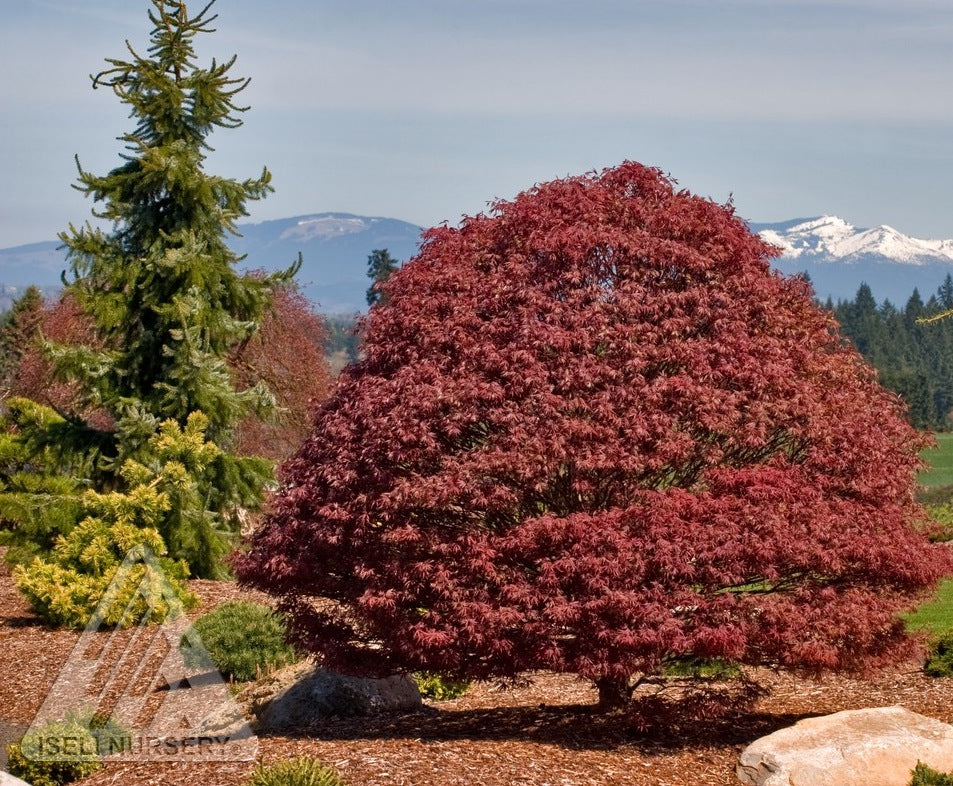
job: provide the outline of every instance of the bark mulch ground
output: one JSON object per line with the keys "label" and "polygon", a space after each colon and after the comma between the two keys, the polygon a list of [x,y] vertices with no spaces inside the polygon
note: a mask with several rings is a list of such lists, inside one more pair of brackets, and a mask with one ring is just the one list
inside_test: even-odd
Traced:
{"label": "bark mulch ground", "polygon": [[[336,766],[352,786],[442,786],[478,784],[482,786],[738,786],[733,770],[742,747],[759,737],[806,717],[843,710],[897,704],[947,722],[953,721],[953,680],[928,679],[915,663],[865,680],[840,677],[811,680],[765,671],[753,676],[771,691],[751,708],[716,720],[638,731],[626,717],[593,713],[596,693],[588,683],[571,676],[546,673],[530,674],[525,685],[503,689],[490,684],[477,684],[458,700],[430,704],[422,714],[366,719],[332,719],[292,736],[259,736],[257,757],[266,764],[306,753]],[[6,570],[0,568],[0,651],[5,669],[0,685],[0,742],[16,740],[33,719],[80,635],[75,632],[52,630],[39,623],[15,589]],[[83,784],[236,786],[248,780],[253,762],[201,763],[143,763],[111,761]],[[240,591],[231,583],[199,581],[191,583],[203,602],[196,615],[235,597],[263,598]]]}

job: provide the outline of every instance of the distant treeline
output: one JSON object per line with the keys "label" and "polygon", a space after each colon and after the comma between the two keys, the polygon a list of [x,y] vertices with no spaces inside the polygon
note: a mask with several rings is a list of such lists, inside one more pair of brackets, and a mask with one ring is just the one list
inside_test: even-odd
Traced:
{"label": "distant treeline", "polygon": [[358,360],[360,349],[360,338],[358,334],[358,324],[359,314],[323,314],[326,328],[325,351],[333,371],[337,372],[345,365]]}
{"label": "distant treeline", "polygon": [[853,300],[826,304],[840,324],[842,332],[877,370],[881,384],[901,395],[907,403],[911,422],[919,428],[941,431],[953,430],[953,317],[924,324],[921,319],[953,309],[953,276],[947,275],[945,281],[925,303],[917,289],[902,307],[885,300],[879,306],[869,285],[862,284]]}

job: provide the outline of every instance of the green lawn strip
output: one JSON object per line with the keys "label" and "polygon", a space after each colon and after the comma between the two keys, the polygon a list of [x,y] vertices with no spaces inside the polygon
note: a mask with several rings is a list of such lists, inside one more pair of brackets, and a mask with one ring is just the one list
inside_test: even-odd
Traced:
{"label": "green lawn strip", "polygon": [[922,452],[922,458],[929,466],[918,474],[918,484],[928,487],[937,486],[953,486],[953,433],[939,433],[935,435],[937,442],[937,447],[928,449]]}
{"label": "green lawn strip", "polygon": [[953,630],[953,578],[948,578],[939,585],[938,591],[934,599],[923,604],[916,611],[904,616],[907,628],[912,631],[927,631],[933,636],[938,637]]}

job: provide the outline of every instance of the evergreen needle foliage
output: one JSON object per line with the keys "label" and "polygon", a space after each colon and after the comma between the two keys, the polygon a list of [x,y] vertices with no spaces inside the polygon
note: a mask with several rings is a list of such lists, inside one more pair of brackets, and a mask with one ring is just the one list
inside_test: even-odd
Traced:
{"label": "evergreen needle foliage", "polygon": [[[195,621],[192,629],[197,635],[212,661],[225,677],[242,682],[255,679],[270,669],[276,669],[293,662],[299,658],[294,648],[288,643],[285,627],[281,619],[269,608],[261,604],[235,601],[226,603]],[[189,650],[184,650],[187,664],[193,662]],[[187,635],[183,637],[183,645],[187,645],[192,638]]]}
{"label": "evergreen needle foliage", "polygon": [[111,717],[97,712],[86,710],[68,713],[64,720],[54,720],[32,729],[18,742],[7,746],[9,772],[35,786],[57,786],[79,780],[101,769],[99,758],[131,748],[131,737],[128,729]]}
{"label": "evergreen needle foliage", "polygon": [[953,774],[943,774],[929,767],[921,762],[919,762],[913,772],[911,786],[953,786]]}
{"label": "evergreen needle foliage", "polygon": [[37,325],[42,304],[42,296],[38,287],[30,286],[24,291],[23,295],[15,300],[10,310],[0,317],[0,385],[4,390],[8,389],[11,377],[16,370]]}
{"label": "evergreen needle foliage", "polygon": [[87,485],[80,479],[88,473],[88,464],[75,456],[71,458],[62,446],[34,444],[28,435],[55,429],[65,420],[51,409],[27,399],[11,398],[6,401],[6,422],[8,429],[0,433],[0,543],[9,547],[6,558],[10,564],[27,563],[35,557],[48,555],[58,537],[67,534],[83,516],[80,496]]}
{"label": "evergreen needle foliage", "polygon": [[[207,420],[199,413],[192,413],[183,430],[175,420],[167,420],[148,442],[149,464],[127,460],[120,474],[127,491],[87,492],[80,498],[84,518],[67,535],[59,537],[49,559],[36,558],[28,565],[18,565],[13,572],[15,583],[41,617],[52,623],[75,627],[85,627],[110,587],[113,601],[101,613],[104,625],[131,625],[143,620],[160,621],[181,606],[188,608],[197,600],[185,587],[189,569],[185,561],[165,558],[168,542],[210,571],[215,564],[202,565],[204,555],[221,556],[218,548],[227,542],[218,530],[218,519],[203,506],[211,480],[207,472],[220,450],[203,438]],[[116,573],[129,554],[147,552],[157,556],[158,572],[147,562],[139,562],[121,575]],[[136,595],[145,579],[149,591]]]}
{"label": "evergreen needle foliage", "polygon": [[926,674],[933,677],[944,678],[953,677],[953,634],[948,633],[941,636],[932,645],[924,670]]}
{"label": "evergreen needle foliage", "polygon": [[[64,276],[67,292],[91,324],[95,342],[46,345],[59,378],[72,381],[80,389],[78,412],[96,411],[102,416],[93,421],[80,414],[66,414],[56,423],[32,429],[29,437],[39,447],[62,445],[91,462],[90,479],[97,488],[114,488],[127,459],[150,462],[146,446],[160,422],[171,419],[183,427],[192,412],[205,412],[207,437],[221,448],[204,472],[214,477],[202,486],[202,505],[225,535],[238,529],[238,511],[261,504],[263,487],[273,478],[270,461],[234,455],[236,423],[251,413],[265,414],[274,408],[274,399],[265,384],[248,379],[240,390],[226,359],[255,335],[279,288],[290,282],[301,261],[274,276],[240,274],[235,267],[240,260],[225,242],[250,201],[262,199],[272,190],[270,172],[240,181],[209,174],[203,169],[213,131],[237,128],[246,109],[236,99],[249,81],[232,75],[235,58],[202,66],[196,61],[196,37],[212,32],[211,2],[193,16],[179,0],[151,0],[152,41],[144,54],[127,42],[128,58],[107,58],[108,68],[92,78],[94,88],[108,87],[130,111],[136,126],[120,138],[126,143],[121,165],[101,176],[79,165],[78,189],[99,205],[93,215],[111,222],[111,230],[72,225],[60,237],[67,251],[71,276]],[[209,517],[198,515],[180,519],[182,534],[168,539],[173,556],[187,558],[196,576],[221,575],[220,559],[228,540],[208,527]],[[184,531],[193,524],[199,528],[190,535]]]}
{"label": "evergreen needle foliage", "polygon": [[[21,741],[7,746],[8,769],[11,774],[35,786],[61,786],[84,778],[101,769],[98,741],[89,727],[75,718],[59,722],[50,722],[24,736]],[[58,755],[50,759],[51,751],[57,755],[61,750],[69,756]]]}
{"label": "evergreen needle foliage", "polygon": [[372,281],[372,285],[367,289],[366,297],[368,305],[373,306],[386,300],[386,294],[382,291],[381,287],[399,267],[399,262],[391,256],[386,249],[374,249],[368,257],[368,266],[367,275]]}
{"label": "evergreen needle foliage", "polygon": [[425,672],[418,672],[414,676],[420,695],[437,701],[446,701],[458,698],[464,694],[470,688],[471,682],[445,677],[438,674]]}
{"label": "evergreen needle foliage", "polygon": [[346,786],[346,782],[335,769],[328,765],[308,757],[300,757],[267,766],[259,764],[248,782],[248,786]]}
{"label": "evergreen needle foliage", "polygon": [[867,284],[860,285],[854,300],[828,304],[841,327],[842,332],[877,370],[880,383],[903,398],[909,409],[909,418],[917,428],[947,431],[953,426],[950,417],[953,412],[953,320],[941,317],[953,306],[953,276],[948,275],[942,285],[925,301],[916,289],[904,305],[884,301],[878,305],[875,294]]}

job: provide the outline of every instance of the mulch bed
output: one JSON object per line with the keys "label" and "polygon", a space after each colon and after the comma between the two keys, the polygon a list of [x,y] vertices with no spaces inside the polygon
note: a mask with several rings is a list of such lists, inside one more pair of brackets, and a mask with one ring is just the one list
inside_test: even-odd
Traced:
{"label": "mulch bed", "polygon": [[[925,678],[916,662],[865,680],[837,677],[812,680],[762,670],[752,675],[771,691],[751,708],[716,720],[639,732],[624,716],[593,713],[596,694],[590,684],[571,675],[530,674],[525,685],[505,688],[479,683],[456,701],[430,703],[425,712],[393,717],[327,720],[294,736],[259,736],[258,758],[266,763],[306,754],[334,764],[352,786],[445,786],[478,784],[482,786],[739,786],[733,770],[740,751],[753,740],[804,717],[851,709],[898,704],[949,723],[953,720],[953,681]],[[6,670],[0,685],[0,742],[16,740],[33,719],[80,635],[76,632],[52,630],[40,624],[13,586],[7,570],[0,568],[0,651]],[[83,784],[238,786],[246,781],[255,765],[251,762],[203,763],[144,763],[111,761]],[[203,600],[198,615],[231,598],[262,600],[262,596],[241,591],[232,583],[197,581],[191,585]]]}

